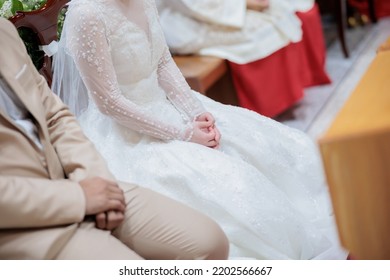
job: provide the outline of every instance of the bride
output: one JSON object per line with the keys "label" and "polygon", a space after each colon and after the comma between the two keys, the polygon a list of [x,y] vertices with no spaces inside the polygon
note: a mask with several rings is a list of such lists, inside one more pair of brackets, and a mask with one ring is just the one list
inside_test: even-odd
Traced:
{"label": "bride", "polygon": [[230,258],[283,259],[343,259],[347,255],[339,245],[331,206],[318,154],[315,146],[305,134],[245,109],[223,105],[191,90],[172,59],[164,39],[159,22],[154,0],[72,0],[66,18],[58,52],[55,58],[53,89],[69,106],[75,112],[85,132],[111,165],[110,169],[119,179],[145,185],[202,211],[217,221],[227,234],[231,244]]}

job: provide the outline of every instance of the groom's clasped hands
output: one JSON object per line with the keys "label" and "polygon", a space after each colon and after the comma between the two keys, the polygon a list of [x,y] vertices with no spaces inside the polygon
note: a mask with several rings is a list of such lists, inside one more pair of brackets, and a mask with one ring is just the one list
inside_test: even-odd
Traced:
{"label": "groom's clasped hands", "polygon": [[212,148],[218,148],[220,143],[221,135],[218,129],[215,124],[215,120],[212,114],[208,112],[206,112],[199,115],[195,120],[193,124],[193,133],[192,137],[190,141]]}

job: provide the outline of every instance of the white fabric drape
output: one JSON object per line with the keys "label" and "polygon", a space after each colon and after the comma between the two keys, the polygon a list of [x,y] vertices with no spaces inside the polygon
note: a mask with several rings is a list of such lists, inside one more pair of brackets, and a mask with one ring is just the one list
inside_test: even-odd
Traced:
{"label": "white fabric drape", "polygon": [[218,56],[240,64],[248,63],[265,57],[293,42],[299,42],[302,37],[301,22],[295,14],[297,7],[306,5],[293,5],[287,0],[270,0],[269,8],[261,12],[246,9],[246,0],[230,0],[226,1],[210,0],[158,0],[158,4],[161,24],[171,51],[180,54],[195,54]]}

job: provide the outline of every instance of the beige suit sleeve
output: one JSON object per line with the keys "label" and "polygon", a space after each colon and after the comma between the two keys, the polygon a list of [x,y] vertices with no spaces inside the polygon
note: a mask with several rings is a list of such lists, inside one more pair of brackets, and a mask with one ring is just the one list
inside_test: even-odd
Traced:
{"label": "beige suit sleeve", "polygon": [[14,177],[0,176],[0,229],[32,228],[53,226],[71,224],[83,221],[86,206],[83,192],[78,183],[67,180],[53,180],[36,178]]}
{"label": "beige suit sleeve", "polygon": [[75,117],[62,102],[58,97],[54,95],[48,87],[45,81],[41,78],[40,82],[43,88],[42,93],[42,101],[44,105],[47,126],[51,143],[55,149],[64,171],[66,177],[74,181],[80,181],[86,178],[90,178],[98,176],[115,182],[114,177],[109,170],[105,161],[92,143],[84,134]]}

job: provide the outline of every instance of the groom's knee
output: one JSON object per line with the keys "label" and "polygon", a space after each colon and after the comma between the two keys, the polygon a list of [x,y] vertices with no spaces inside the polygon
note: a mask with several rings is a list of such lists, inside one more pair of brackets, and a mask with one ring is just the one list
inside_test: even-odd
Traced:
{"label": "groom's knee", "polygon": [[229,242],[225,234],[222,230],[214,221],[212,226],[208,228],[207,234],[204,238],[204,241],[202,245],[205,253],[203,259],[212,260],[224,260],[228,258],[229,250]]}

